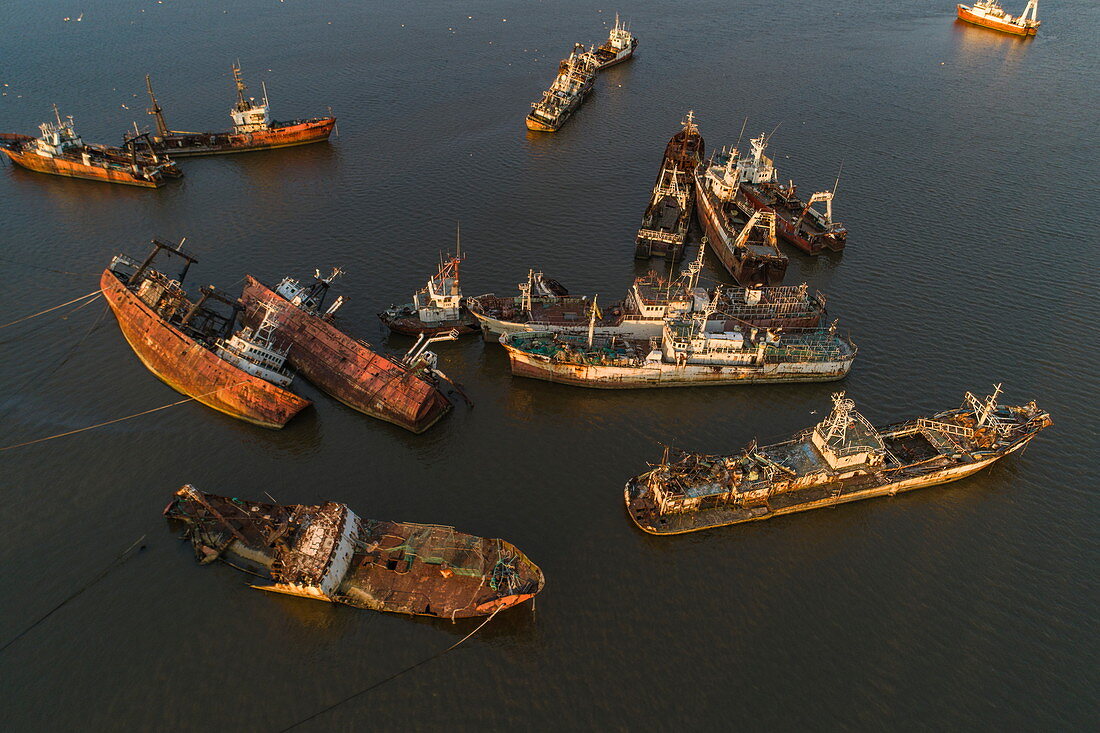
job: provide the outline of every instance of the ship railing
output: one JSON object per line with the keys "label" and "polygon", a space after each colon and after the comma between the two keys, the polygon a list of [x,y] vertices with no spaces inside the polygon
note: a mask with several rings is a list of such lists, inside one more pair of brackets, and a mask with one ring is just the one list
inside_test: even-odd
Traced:
{"label": "ship railing", "polygon": [[662,232],[657,230],[645,229],[640,229],[638,233],[639,237],[670,243],[677,243],[683,240],[683,235],[670,232]]}
{"label": "ship railing", "polygon": [[934,431],[949,435],[970,439],[974,434],[974,429],[953,423],[941,422],[925,418],[919,418],[917,421],[917,428],[927,431]]}

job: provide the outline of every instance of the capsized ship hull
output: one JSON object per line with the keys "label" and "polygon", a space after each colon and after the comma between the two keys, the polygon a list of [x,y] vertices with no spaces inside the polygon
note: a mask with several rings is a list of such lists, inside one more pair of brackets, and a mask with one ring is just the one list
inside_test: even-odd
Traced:
{"label": "capsized ship hull", "polygon": [[169,519],[183,522],[198,559],[205,564],[224,557],[272,581],[253,588],[367,609],[450,619],[483,616],[530,601],[546,585],[542,571],[517,548],[504,540],[476,537],[447,526],[361,519],[344,504],[279,505],[206,494],[189,485],[181,488],[163,512]]}
{"label": "capsized ship hull", "polygon": [[329,138],[336,124],[336,118],[326,117],[281,125],[277,123],[267,130],[260,130],[249,133],[220,132],[216,133],[186,133],[174,132],[167,136],[154,138],[158,148],[174,157],[181,157],[239,153],[296,146],[325,141]]}
{"label": "capsized ship hull", "polygon": [[108,268],[101,276],[101,288],[125,338],[144,365],[156,376],[174,389],[207,406],[231,416],[267,428],[281,428],[300,411],[310,405],[309,401],[260,378],[246,373],[224,360],[161,318]]}
{"label": "capsized ship hull", "polygon": [[243,320],[246,325],[256,325],[262,318],[264,303],[273,308],[280,323],[279,334],[291,343],[288,361],[299,373],[322,390],[353,409],[417,433],[427,430],[451,409],[452,405],[436,386],[405,366],[374,351],[366,344],[342,332],[330,322],[296,307],[253,277],[247,276],[241,299],[245,306]]}

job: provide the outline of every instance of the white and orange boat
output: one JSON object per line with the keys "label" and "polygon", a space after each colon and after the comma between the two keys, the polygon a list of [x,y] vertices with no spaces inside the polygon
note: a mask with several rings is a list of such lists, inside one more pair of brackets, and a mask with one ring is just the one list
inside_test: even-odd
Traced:
{"label": "white and orange boat", "polygon": [[997,0],[978,0],[972,5],[957,4],[957,15],[958,19],[969,23],[1020,36],[1032,36],[1036,34],[1041,22],[1037,18],[1037,10],[1038,0],[1029,0],[1021,16],[1013,16],[1005,11]]}

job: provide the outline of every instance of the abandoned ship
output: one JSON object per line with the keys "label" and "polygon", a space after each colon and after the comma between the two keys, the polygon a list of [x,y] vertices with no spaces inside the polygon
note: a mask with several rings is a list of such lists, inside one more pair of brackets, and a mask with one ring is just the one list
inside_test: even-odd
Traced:
{"label": "abandoned ship", "polygon": [[207,564],[220,558],[271,581],[252,588],[374,610],[455,619],[489,615],[532,599],[546,584],[541,570],[518,549],[504,540],[475,537],[446,526],[362,519],[344,504],[330,502],[319,505],[281,505],[206,494],[187,484],[178,490],[164,512],[165,517],[186,524],[185,537],[190,539],[200,563]]}
{"label": "abandoned ship", "polygon": [[694,114],[690,110],[682,122],[682,128],[667,143],[659,172],[635,242],[635,258],[645,259],[655,256],[664,256],[675,259],[682,253],[695,203],[694,171],[700,165],[704,151],[704,141],[694,121]]}
{"label": "abandoned ship", "polygon": [[540,132],[556,132],[570,117],[592,91],[598,63],[593,52],[585,49],[582,44],[575,44],[569,56],[560,62],[558,74],[552,84],[539,101],[532,104],[532,110],[527,116],[525,122],[529,130]]}
{"label": "abandoned ship", "polygon": [[1032,402],[1022,406],[998,405],[1001,386],[996,384],[993,394],[982,400],[967,391],[962,406],[932,415],[876,428],[855,410],[855,403],[841,392],[833,395],[834,406],[830,415],[811,429],[800,432],[789,441],[761,447],[754,441],[738,455],[708,455],[667,450],[660,464],[627,482],[624,499],[631,519],[647,534],[676,534],[751,521],[946,483],[964,478],[1025,447],[1042,430],[1052,424],[1051,416]]}
{"label": "abandoned ship", "polygon": [[455,256],[441,257],[437,272],[428,281],[425,287],[414,293],[412,302],[399,306],[393,305],[378,315],[383,324],[393,332],[405,335],[438,334],[455,330],[460,335],[479,332],[478,320],[467,309],[460,287],[460,267],[463,257],[458,244]]}

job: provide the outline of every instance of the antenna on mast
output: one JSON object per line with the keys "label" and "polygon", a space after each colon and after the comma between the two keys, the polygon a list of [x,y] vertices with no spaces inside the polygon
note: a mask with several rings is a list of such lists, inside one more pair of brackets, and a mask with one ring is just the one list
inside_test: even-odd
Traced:
{"label": "antenna on mast", "polygon": [[746,116],[743,121],[742,127],[738,137],[737,142],[734,147],[734,151],[739,150],[744,131],[745,131],[747,124],[748,117]]}
{"label": "antenna on mast", "polygon": [[839,180],[841,173],[843,169],[843,159],[840,164],[832,192],[834,196],[839,184]]}
{"label": "antenna on mast", "polygon": [[264,105],[269,106],[268,94],[266,88],[266,82],[261,80],[261,84],[264,96]]}
{"label": "antenna on mast", "polygon": [[239,58],[236,63],[231,67],[238,97],[237,106],[237,110],[242,112],[247,110],[249,106],[245,98],[244,94],[247,88],[242,79]]}

